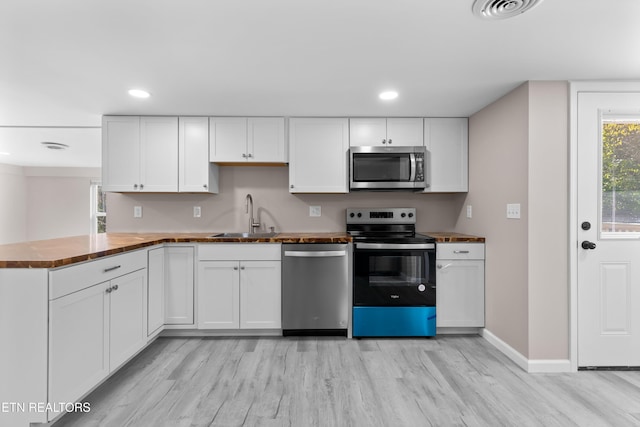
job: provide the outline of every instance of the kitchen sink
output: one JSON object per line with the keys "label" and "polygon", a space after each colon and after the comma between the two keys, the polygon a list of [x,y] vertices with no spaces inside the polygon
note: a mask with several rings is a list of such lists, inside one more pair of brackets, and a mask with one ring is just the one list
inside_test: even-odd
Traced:
{"label": "kitchen sink", "polygon": [[267,238],[276,236],[278,234],[275,232],[258,232],[254,233],[242,232],[232,232],[228,233],[221,233],[210,236],[211,237],[234,238]]}

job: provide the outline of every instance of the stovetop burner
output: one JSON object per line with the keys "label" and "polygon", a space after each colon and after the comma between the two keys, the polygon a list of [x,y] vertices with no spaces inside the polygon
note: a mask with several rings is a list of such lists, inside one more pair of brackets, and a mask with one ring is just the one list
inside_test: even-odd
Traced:
{"label": "stovetop burner", "polygon": [[404,243],[430,243],[435,242],[435,238],[428,236],[415,233],[416,215],[416,208],[348,208],[346,211],[346,230],[353,237],[355,242]]}

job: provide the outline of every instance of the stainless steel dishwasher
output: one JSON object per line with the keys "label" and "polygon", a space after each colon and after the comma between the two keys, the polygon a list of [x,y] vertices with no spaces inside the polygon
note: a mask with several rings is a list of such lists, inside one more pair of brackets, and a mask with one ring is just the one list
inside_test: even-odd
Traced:
{"label": "stainless steel dishwasher", "polygon": [[283,335],[323,335],[346,336],[349,316],[349,244],[282,244],[282,275],[283,279],[282,296],[282,321]]}

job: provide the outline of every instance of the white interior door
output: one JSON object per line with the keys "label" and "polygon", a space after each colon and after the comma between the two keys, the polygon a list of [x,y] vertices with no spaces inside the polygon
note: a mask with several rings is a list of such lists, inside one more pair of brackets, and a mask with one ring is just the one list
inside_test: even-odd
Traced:
{"label": "white interior door", "polygon": [[640,366],[640,93],[579,93],[577,110],[578,180],[577,230],[578,242],[577,310],[578,322],[578,366]]}

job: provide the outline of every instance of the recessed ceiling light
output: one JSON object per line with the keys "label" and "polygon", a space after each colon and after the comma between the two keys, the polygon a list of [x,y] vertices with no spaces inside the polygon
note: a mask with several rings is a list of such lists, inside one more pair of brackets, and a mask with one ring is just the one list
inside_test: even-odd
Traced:
{"label": "recessed ceiling light", "polygon": [[65,144],[53,142],[44,141],[46,142],[41,142],[42,145],[49,149],[54,150],[63,150],[69,147],[70,146]]}
{"label": "recessed ceiling light", "polygon": [[394,99],[398,97],[398,93],[395,91],[386,91],[379,94],[379,98],[383,100],[390,100]]}
{"label": "recessed ceiling light", "polygon": [[138,89],[132,89],[128,91],[128,92],[130,96],[138,98],[146,98],[150,97],[150,93],[144,90]]}
{"label": "recessed ceiling light", "polygon": [[520,15],[543,1],[544,0],[475,0],[472,6],[473,13],[477,16],[484,19],[505,19]]}

